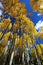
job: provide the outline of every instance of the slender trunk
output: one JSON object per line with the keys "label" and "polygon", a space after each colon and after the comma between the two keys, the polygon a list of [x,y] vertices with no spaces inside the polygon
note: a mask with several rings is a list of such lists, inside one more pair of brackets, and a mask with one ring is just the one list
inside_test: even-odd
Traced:
{"label": "slender trunk", "polygon": [[14,50],[11,55],[11,57],[9,65],[12,65],[14,56]]}
{"label": "slender trunk", "polygon": [[8,41],[8,43],[6,47],[5,46],[5,51],[3,57],[4,60],[3,65],[5,65],[7,58],[8,53],[9,49],[10,41]]}

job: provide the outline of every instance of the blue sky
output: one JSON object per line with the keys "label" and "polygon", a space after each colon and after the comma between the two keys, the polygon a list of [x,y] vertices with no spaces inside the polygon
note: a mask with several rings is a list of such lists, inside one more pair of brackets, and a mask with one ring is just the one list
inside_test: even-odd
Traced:
{"label": "blue sky", "polygon": [[[33,10],[30,3],[30,0],[19,0],[24,3],[25,3],[26,7],[26,8],[30,14],[31,12],[32,14],[32,16],[30,18],[33,22],[37,30],[40,31],[40,27],[43,26],[43,15],[38,12],[33,12]],[[36,42],[36,43],[40,44],[38,43],[43,43],[43,39],[42,41],[39,37]]]}
{"label": "blue sky", "polygon": [[32,12],[32,9],[30,4],[30,0],[21,0],[19,1],[25,3],[26,7],[29,12]]}

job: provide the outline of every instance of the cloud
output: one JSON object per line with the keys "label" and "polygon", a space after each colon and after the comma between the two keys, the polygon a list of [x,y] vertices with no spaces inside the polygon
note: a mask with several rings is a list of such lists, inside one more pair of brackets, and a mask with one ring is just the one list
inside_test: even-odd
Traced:
{"label": "cloud", "polygon": [[3,6],[1,2],[0,3],[0,17],[2,15],[3,11],[2,12]]}
{"label": "cloud", "polygon": [[4,9],[3,8],[3,6],[1,2],[0,3],[0,8]]}
{"label": "cloud", "polygon": [[0,16],[1,16],[3,12],[0,8]]}
{"label": "cloud", "polygon": [[37,16],[40,16],[42,14],[38,13]]}
{"label": "cloud", "polygon": [[40,31],[40,27],[43,26],[43,21],[41,19],[39,22],[38,20],[38,24],[37,22],[35,28]]}

